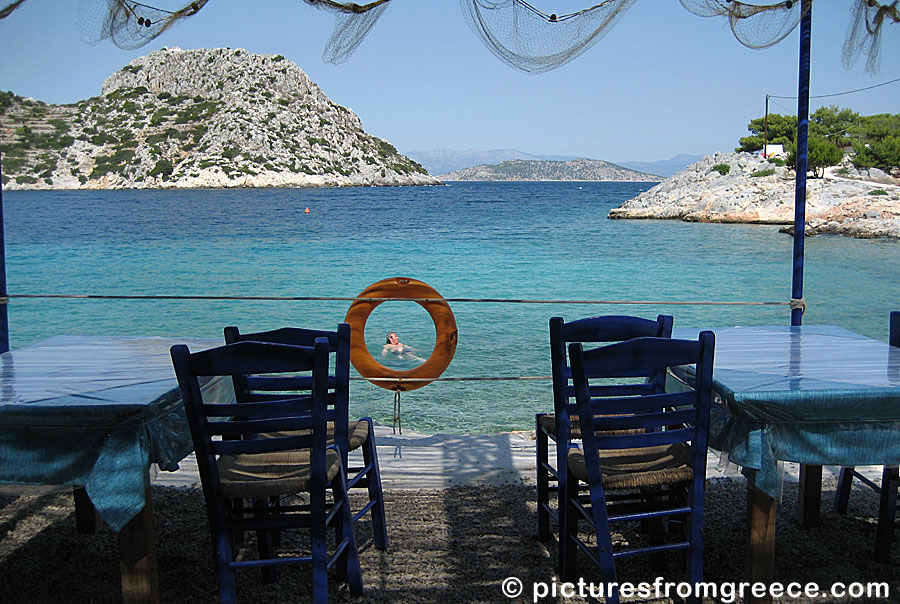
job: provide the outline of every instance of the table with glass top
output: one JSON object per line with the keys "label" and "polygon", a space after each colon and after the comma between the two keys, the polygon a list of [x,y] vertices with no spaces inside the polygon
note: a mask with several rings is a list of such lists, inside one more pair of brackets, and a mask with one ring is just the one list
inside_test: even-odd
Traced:
{"label": "table with glass top", "polygon": [[[126,602],[159,602],[149,483],[150,464],[157,464],[161,470],[177,470],[179,461],[194,449],[168,349],[174,344],[183,343],[195,351],[221,344],[218,340],[151,337],[59,336],[0,355],[0,483],[15,485],[70,485],[75,487],[76,513],[80,530],[90,533],[95,516],[104,521],[119,535],[123,595]],[[218,379],[203,386],[211,397],[233,398],[231,384]]]}
{"label": "table with glass top", "polygon": [[[900,349],[836,326],[713,327],[716,336],[713,387],[718,397],[711,411],[709,446],[727,455],[729,461],[739,464],[750,485],[748,503],[750,539],[748,558],[750,581],[773,582],[776,497],[780,489],[779,460],[802,463],[799,510],[803,524],[813,524],[817,518],[821,484],[821,466],[900,465]],[[675,329],[672,337],[695,339],[701,329]],[[680,368],[674,373],[689,382],[691,375]]]}

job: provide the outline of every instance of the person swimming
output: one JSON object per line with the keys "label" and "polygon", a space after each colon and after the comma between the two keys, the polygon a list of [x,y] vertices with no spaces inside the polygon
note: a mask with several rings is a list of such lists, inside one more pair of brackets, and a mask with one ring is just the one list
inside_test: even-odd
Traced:
{"label": "person swimming", "polygon": [[389,353],[397,355],[397,359],[411,359],[421,361],[426,360],[413,353],[416,349],[401,343],[398,335],[394,332],[389,332],[386,337],[386,342],[382,350],[382,356],[387,356]]}

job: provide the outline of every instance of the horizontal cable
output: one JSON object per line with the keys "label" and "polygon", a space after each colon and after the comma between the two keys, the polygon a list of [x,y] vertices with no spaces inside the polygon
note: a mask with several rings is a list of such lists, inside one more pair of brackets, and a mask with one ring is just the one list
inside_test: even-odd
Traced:
{"label": "horizontal cable", "polygon": [[351,377],[350,380],[360,381],[381,382],[395,382],[452,381],[458,382],[469,381],[503,381],[526,380],[547,380],[552,379],[552,376],[486,376],[484,377],[439,377],[435,378],[423,377],[409,377],[405,378],[399,377],[381,378]]}
{"label": "horizontal cable", "polygon": [[[247,296],[193,295],[111,295],[89,294],[11,294],[6,297],[0,297],[0,304],[6,304],[9,298],[34,299],[98,299],[121,300],[172,300],[275,301],[362,301],[375,302],[398,301],[429,302],[461,302],[532,304],[591,304],[614,305],[754,305],[787,306],[792,302],[756,301],[675,301],[653,300],[554,300],[475,298],[431,298],[341,297],[301,296]],[[355,381],[384,382],[411,382],[434,381],[457,382],[496,381],[547,380],[553,376],[474,376],[472,377],[438,377],[434,378],[422,377],[392,377],[382,378],[350,377]]]}
{"label": "horizontal cable", "polygon": [[98,299],[121,300],[177,300],[270,301],[352,301],[379,302],[396,301],[465,303],[470,302],[491,303],[536,304],[592,304],[615,305],[745,305],[752,306],[773,305],[789,305],[789,302],[769,301],[679,301],[657,300],[548,300],[526,299],[476,298],[427,298],[405,297],[333,297],[311,296],[233,296],[211,295],[110,295],[88,294],[10,294],[7,298],[34,299]]}
{"label": "horizontal cable", "polygon": [[[894,83],[900,81],[900,77],[892,80],[866,87],[840,92],[818,95],[810,95],[809,99],[822,98],[826,98],[845,95],[868,90]],[[796,99],[799,97],[795,96],[766,95],[771,98],[788,99]]]}

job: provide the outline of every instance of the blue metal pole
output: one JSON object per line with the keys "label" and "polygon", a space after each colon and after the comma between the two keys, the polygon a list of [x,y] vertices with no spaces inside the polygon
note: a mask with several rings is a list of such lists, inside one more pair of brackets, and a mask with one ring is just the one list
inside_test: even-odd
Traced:
{"label": "blue metal pole", "polygon": [[[7,310],[8,304],[6,276],[5,249],[5,238],[3,222],[2,179],[2,168],[0,168],[0,353],[9,351],[9,339],[8,316]],[[0,151],[0,159],[2,159],[2,151]]]}
{"label": "blue metal pole", "polygon": [[[798,113],[795,197],[795,208],[793,250],[792,299],[803,299],[803,283],[806,191],[808,163],[808,131],[811,23],[812,0],[802,0],[801,8],[799,74]],[[802,325],[802,309],[794,308],[791,312],[791,325]]]}

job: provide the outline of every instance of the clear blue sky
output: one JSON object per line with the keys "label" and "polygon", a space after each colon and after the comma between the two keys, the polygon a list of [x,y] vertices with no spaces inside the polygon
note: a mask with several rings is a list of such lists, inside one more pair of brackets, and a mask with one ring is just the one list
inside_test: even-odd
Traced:
{"label": "clear blue sky", "polygon": [[[320,58],[333,26],[332,15],[295,0],[211,0],[203,10],[139,50],[123,51],[108,41],[90,47],[79,40],[79,3],[74,0],[30,0],[0,24],[0,89],[54,103],[67,103],[99,95],[104,79],[133,59],[163,46],[244,48],[255,53],[282,54],[301,66],[331,99],[356,111],[367,131],[388,140],[402,151],[442,148],[471,149],[515,148],[533,154],[575,155],[614,161],[666,159],[678,153],[702,154],[733,150],[750,119],[763,115],[766,94],[797,95],[798,31],[769,50],[750,50],[736,41],[722,18],[700,18],[686,11],[677,0],[638,0],[606,37],[579,58],[542,76],[517,72],[494,57],[469,30],[456,0],[394,0],[350,60],[335,67]],[[811,95],[824,94],[862,88],[900,77],[900,25],[886,25],[882,43],[881,70],[876,76],[866,73],[864,57],[848,72],[841,64],[841,48],[850,24],[851,0],[818,0],[814,3]],[[900,83],[832,99],[812,100],[812,108],[833,103],[863,113],[900,113]],[[588,7],[594,0],[535,1],[534,5],[561,13]],[[775,99],[770,111],[795,114],[797,101]],[[185,3],[178,0],[144,1],[171,10]]]}

